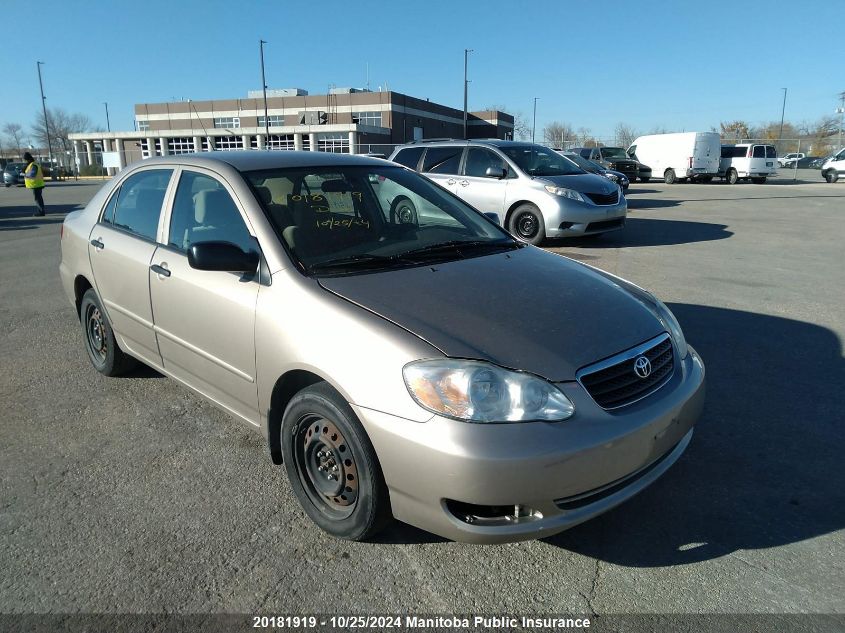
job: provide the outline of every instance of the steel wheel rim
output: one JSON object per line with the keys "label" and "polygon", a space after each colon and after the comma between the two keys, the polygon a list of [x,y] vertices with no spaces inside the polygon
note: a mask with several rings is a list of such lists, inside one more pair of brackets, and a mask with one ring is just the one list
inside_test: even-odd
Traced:
{"label": "steel wheel rim", "polygon": [[534,237],[537,233],[539,229],[539,224],[533,213],[526,212],[521,214],[517,217],[516,226],[517,232],[520,237],[527,239]]}
{"label": "steel wheel rim", "polygon": [[98,358],[101,362],[105,362],[108,352],[107,338],[105,332],[105,326],[102,314],[99,308],[94,305],[90,305],[86,312],[86,329],[89,348],[96,358]]}
{"label": "steel wheel rim", "polygon": [[295,437],[295,461],[300,480],[308,496],[317,508],[326,514],[335,518],[345,518],[353,513],[359,497],[359,486],[357,462],[350,444],[335,424],[319,415],[306,415],[301,418],[298,427],[299,431]]}
{"label": "steel wheel rim", "polygon": [[406,204],[401,204],[397,209],[397,216],[400,224],[410,224],[414,222],[414,209]]}

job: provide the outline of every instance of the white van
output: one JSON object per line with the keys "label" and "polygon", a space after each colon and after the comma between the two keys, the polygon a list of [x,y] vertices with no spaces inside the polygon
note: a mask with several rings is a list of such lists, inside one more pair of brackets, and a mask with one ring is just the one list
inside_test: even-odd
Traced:
{"label": "white van", "polygon": [[839,150],[836,154],[826,159],[823,164],[821,170],[822,177],[829,183],[836,182],[841,176],[845,176],[845,148]]}
{"label": "white van", "polygon": [[757,184],[763,184],[769,176],[775,175],[778,165],[776,148],[772,145],[746,143],[748,144],[725,145],[721,146],[721,158],[719,166],[719,176],[730,184],[734,184],[740,179],[748,179]]}
{"label": "white van", "polygon": [[680,180],[696,180],[708,182],[718,173],[721,143],[719,134],[715,132],[686,132],[682,133],[656,134],[638,137],[628,149],[628,155],[651,167],[653,176],[658,177],[662,176],[668,185]]}

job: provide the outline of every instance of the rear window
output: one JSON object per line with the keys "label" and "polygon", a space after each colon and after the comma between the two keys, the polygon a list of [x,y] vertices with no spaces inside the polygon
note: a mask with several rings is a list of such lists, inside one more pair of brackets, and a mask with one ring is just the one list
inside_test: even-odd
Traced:
{"label": "rear window", "polygon": [[776,158],[777,156],[777,151],[775,147],[770,145],[766,145],[768,146],[765,146],[765,154],[766,158]]}
{"label": "rear window", "polygon": [[760,145],[754,145],[753,148],[753,152],[752,156],[755,158],[766,158],[766,146]]}
{"label": "rear window", "polygon": [[721,158],[736,158],[745,157],[747,153],[747,147],[743,146],[722,146],[721,153]]}
{"label": "rear window", "polygon": [[462,145],[457,147],[430,147],[426,153],[422,171],[430,173],[455,174],[459,173],[460,158],[463,149]]}
{"label": "rear window", "polygon": [[420,158],[425,148],[423,147],[417,147],[413,148],[401,149],[392,160],[397,163],[416,170]]}

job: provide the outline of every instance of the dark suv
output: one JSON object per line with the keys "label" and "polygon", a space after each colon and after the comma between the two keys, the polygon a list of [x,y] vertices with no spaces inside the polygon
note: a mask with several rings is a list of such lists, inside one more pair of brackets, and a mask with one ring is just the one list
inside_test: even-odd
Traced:
{"label": "dark suv", "polygon": [[620,147],[596,147],[594,148],[573,148],[568,151],[577,153],[584,158],[596,162],[609,169],[624,173],[632,183],[638,179],[646,183],[651,177],[651,169],[627,155],[624,149]]}

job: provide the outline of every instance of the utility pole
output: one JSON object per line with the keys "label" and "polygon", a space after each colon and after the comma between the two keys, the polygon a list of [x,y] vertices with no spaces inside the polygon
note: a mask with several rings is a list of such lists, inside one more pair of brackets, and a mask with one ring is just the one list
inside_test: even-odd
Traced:
{"label": "utility pole", "polygon": [[536,118],[536,109],[538,97],[534,97],[533,115],[532,134],[532,143],[536,142],[535,141]]}
{"label": "utility pole", "polygon": [[782,142],[783,133],[785,106],[787,94],[787,88],[782,88],[783,92],[784,92],[783,97],[782,113],[780,126],[780,130],[778,139]]}
{"label": "utility pole", "polygon": [[48,160],[51,167],[51,175],[52,173],[52,147],[49,127],[46,106],[46,98],[43,89],[43,84],[40,67],[44,63],[40,61],[37,61],[37,66],[42,103],[45,127],[45,131],[48,145]]}
{"label": "utility pole", "polygon": [[269,147],[270,140],[269,135],[269,123],[267,99],[267,88],[265,76],[264,55],[264,46],[267,42],[263,40],[260,40],[260,49],[261,71],[262,84],[264,108],[265,128],[265,148]]}
{"label": "utility pole", "polygon": [[108,107],[108,103],[104,102],[106,116],[107,122],[107,131],[110,132],[110,124]]}
{"label": "utility pole", "polygon": [[474,51],[474,49],[465,49],[464,64],[464,93],[463,116],[463,137],[466,141],[468,137],[467,130],[467,120],[468,86],[467,72],[468,68],[468,53]]}
{"label": "utility pole", "polygon": [[841,105],[837,110],[840,119],[839,124],[838,147],[841,148],[842,146],[843,120],[843,114],[845,114],[845,92],[842,92],[838,95],[841,101]]}

